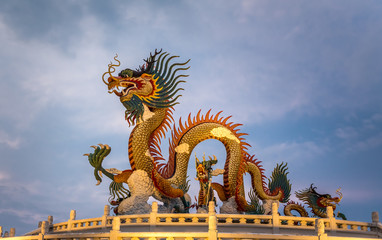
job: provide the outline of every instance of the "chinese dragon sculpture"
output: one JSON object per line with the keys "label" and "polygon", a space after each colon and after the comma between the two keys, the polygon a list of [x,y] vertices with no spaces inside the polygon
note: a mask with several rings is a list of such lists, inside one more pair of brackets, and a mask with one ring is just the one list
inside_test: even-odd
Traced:
{"label": "chinese dragon sculpture", "polygon": [[[178,57],[164,52],[155,50],[145,61],[144,65],[135,70],[129,69],[123,69],[116,77],[111,74],[115,72],[115,67],[119,67],[120,63],[117,56],[113,58],[117,63],[108,65],[108,71],[103,74],[102,78],[108,89],[108,93],[114,93],[126,109],[125,118],[128,124],[134,126],[129,138],[128,151],[131,169],[123,171],[103,168],[102,163],[111,150],[110,146],[101,144],[93,146],[94,152],[87,154],[89,162],[94,168],[94,175],[99,184],[102,180],[100,172],[112,180],[110,187],[111,200],[116,201],[130,197],[131,193],[130,181],[134,173],[139,171],[145,175],[152,181],[154,188],[154,197],[161,199],[181,199],[186,208],[187,203],[184,198],[188,189],[187,174],[188,163],[192,152],[196,145],[207,139],[216,139],[224,144],[226,151],[226,157],[223,174],[224,184],[212,183],[211,185],[223,203],[229,199],[234,199],[238,212],[250,212],[259,207],[246,201],[243,180],[243,175],[247,173],[251,176],[252,191],[256,197],[264,201],[288,202],[292,186],[287,178],[287,169],[286,164],[277,165],[267,185],[260,161],[247,152],[250,145],[243,139],[244,133],[240,133],[238,127],[242,124],[235,124],[229,121],[230,117],[222,117],[220,112],[211,115],[211,110],[202,115],[200,110],[194,117],[189,116],[184,124],[180,118],[178,128],[174,125],[171,135],[168,160],[162,155],[160,144],[170,126],[174,121],[172,114],[179,97],[180,85],[186,76],[177,72],[188,70],[186,66],[190,60],[179,63],[172,63],[173,59]],[[129,186],[130,190],[124,186],[127,182]],[[124,212],[118,208],[119,213]]]}
{"label": "chinese dragon sculpture", "polygon": [[[333,211],[336,210],[337,205],[341,200],[343,196],[339,188],[336,192],[340,197],[333,197],[329,194],[320,194],[316,192],[316,187],[313,187],[313,183],[309,188],[302,190],[296,192],[296,197],[309,207],[314,216],[324,218],[328,217],[327,209],[328,205],[332,207]],[[292,210],[296,211],[303,217],[308,217],[309,215],[305,208],[300,204],[290,200],[284,208],[284,214],[288,216],[292,216]],[[346,220],[346,218],[343,213],[338,212],[336,216]]]}

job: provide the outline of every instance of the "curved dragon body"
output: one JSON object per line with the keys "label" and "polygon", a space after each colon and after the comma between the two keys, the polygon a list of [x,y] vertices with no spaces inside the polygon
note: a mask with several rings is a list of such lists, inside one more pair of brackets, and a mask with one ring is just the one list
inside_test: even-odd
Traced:
{"label": "curved dragon body", "polygon": [[[184,196],[183,186],[186,184],[188,163],[193,149],[201,142],[208,139],[217,139],[225,145],[227,157],[224,168],[224,185],[215,183],[211,186],[218,191],[218,195],[223,201],[234,196],[238,205],[238,210],[245,211],[250,208],[244,197],[243,174],[250,173],[252,177],[252,186],[257,196],[261,199],[269,199],[285,201],[289,198],[290,186],[289,181],[285,184],[276,184],[272,189],[268,189],[265,184],[263,171],[257,160],[246,152],[249,144],[245,142],[243,137],[244,133],[239,133],[237,127],[241,125],[228,122],[231,117],[220,117],[221,111],[214,116],[209,111],[203,116],[199,112],[194,118],[189,115],[188,119],[184,124],[179,119],[179,128],[174,126],[170,142],[169,157],[167,161],[161,154],[160,143],[173,121],[172,115],[173,107],[177,103],[178,91],[184,89],[178,88],[178,84],[184,82],[181,78],[188,75],[177,75],[178,71],[188,70],[184,66],[189,62],[169,64],[176,56],[169,57],[169,54],[156,51],[145,60],[146,64],[136,70],[126,69],[120,72],[117,77],[112,75],[116,67],[120,66],[120,62],[114,57],[118,64],[109,64],[109,69],[102,77],[104,82],[108,87],[109,93],[113,93],[119,97],[121,102],[126,108],[125,117],[129,125],[135,125],[129,139],[129,158],[132,171],[143,170],[151,177],[157,190],[166,197],[174,198]],[[99,155],[89,154],[89,160],[96,171],[108,172],[100,166],[103,159],[108,153],[95,163],[93,159]],[[106,175],[119,184],[123,178],[126,183],[126,178],[120,177],[122,173],[111,176]],[[113,191],[118,193],[119,189],[114,187]],[[95,173],[97,180],[100,180],[99,176]],[[103,78],[108,74],[108,80]],[[287,174],[284,169],[285,180]]]}

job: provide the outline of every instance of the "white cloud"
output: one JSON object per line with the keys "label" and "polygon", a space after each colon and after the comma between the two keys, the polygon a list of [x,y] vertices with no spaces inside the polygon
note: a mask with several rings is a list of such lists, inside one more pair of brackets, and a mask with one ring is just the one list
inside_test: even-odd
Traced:
{"label": "white cloud", "polygon": [[0,144],[4,144],[13,149],[18,149],[20,146],[22,142],[21,138],[17,137],[10,137],[7,133],[0,129]]}
{"label": "white cloud", "polygon": [[335,135],[340,138],[345,139],[349,139],[354,138],[358,136],[357,130],[352,127],[342,127],[344,128],[339,128],[335,130]]}
{"label": "white cloud", "polygon": [[[18,38],[10,28],[0,21],[0,28],[3,33],[0,42],[4,47],[1,53],[5,58],[11,57],[8,69],[2,72],[3,79],[15,78],[10,81],[2,82],[4,93],[0,102],[2,109],[4,109],[3,116],[12,121],[18,128],[27,128],[41,112],[48,107],[59,109],[68,109],[72,112],[77,112],[73,115],[66,116],[59,112],[55,113],[61,118],[67,118],[75,125],[80,125],[90,130],[114,132],[118,133],[123,128],[127,128],[123,120],[124,116],[117,98],[107,94],[107,90],[101,79],[103,69],[107,70],[108,58],[112,57],[105,49],[102,43],[104,39],[102,24],[90,16],[86,16],[78,23],[83,31],[78,34],[73,41],[69,55],[52,43],[32,40],[28,41]],[[13,147],[17,147],[20,141],[16,139],[8,139],[3,132],[0,136],[1,141]],[[8,104],[12,101],[13,107]],[[106,115],[104,109],[108,110]]]}
{"label": "white cloud", "polygon": [[19,181],[14,179],[15,176],[0,173],[0,177],[2,177],[2,182],[0,182],[0,186],[2,186],[2,195],[7,196],[8,199],[12,199],[15,201],[20,201],[26,196],[32,197],[34,194],[34,196],[38,196],[42,195],[46,191],[41,191],[46,188],[45,184],[40,181],[35,179],[33,180],[25,181],[21,180]]}
{"label": "white cloud", "polygon": [[3,181],[4,181],[9,178],[9,174],[8,174],[4,172],[0,172],[0,180]]}
{"label": "white cloud", "polygon": [[344,145],[347,146],[347,151],[352,153],[360,151],[365,151],[371,149],[376,148],[382,145],[382,128],[381,130],[382,114],[376,113],[369,117],[364,119],[359,120],[356,117],[356,126],[345,126],[335,129],[335,136],[342,139]]}
{"label": "white cloud", "polygon": [[[275,144],[264,148],[257,154],[260,160],[264,160],[264,166],[269,164],[274,164],[274,162],[286,162],[295,164],[297,163],[302,166],[308,163],[316,160],[321,156],[325,155],[326,152],[329,151],[329,147],[324,145],[318,145],[317,143],[310,141],[303,142],[284,142]],[[268,166],[264,169],[270,169]],[[273,163],[269,163],[270,160]]]}
{"label": "white cloud", "polygon": [[23,209],[15,208],[7,208],[5,209],[0,209],[0,214],[9,214],[18,217],[19,220],[24,223],[34,225],[35,225],[37,229],[37,223],[40,221],[47,220],[47,216],[43,215],[36,211]]}
{"label": "white cloud", "polygon": [[355,143],[355,145],[352,151],[364,151],[381,146],[382,146],[382,132],[380,132],[376,134],[365,139],[359,141]]}

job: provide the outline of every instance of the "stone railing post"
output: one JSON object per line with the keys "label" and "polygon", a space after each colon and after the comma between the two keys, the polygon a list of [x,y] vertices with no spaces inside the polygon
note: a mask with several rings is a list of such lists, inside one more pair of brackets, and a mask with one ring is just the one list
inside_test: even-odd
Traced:
{"label": "stone railing post", "polygon": [[46,221],[48,221],[48,225],[52,225],[53,223],[53,216],[48,216],[48,220]]}
{"label": "stone railing post", "polygon": [[272,216],[272,220],[273,232],[274,234],[278,234],[279,232],[280,221],[280,217],[278,211],[278,203],[274,202],[272,204],[272,212],[271,210]]}
{"label": "stone railing post", "polygon": [[107,224],[107,218],[110,214],[110,207],[109,205],[105,205],[104,210],[104,215],[102,217],[101,223],[103,228],[105,228]]}
{"label": "stone railing post", "polygon": [[337,228],[336,219],[335,219],[332,206],[327,206],[326,208],[327,214],[329,221],[330,230],[333,232],[335,232]]}
{"label": "stone railing post", "polygon": [[48,227],[47,225],[47,232],[50,232],[53,228],[53,216],[48,216],[47,223]]}
{"label": "stone railing post", "polygon": [[327,234],[325,234],[325,227],[324,220],[322,219],[316,219],[315,224],[315,229],[317,233],[318,237],[318,240],[327,240]]}
{"label": "stone railing post", "polygon": [[372,212],[372,223],[377,224],[379,223],[379,213],[377,212]]}
{"label": "stone railing post", "polygon": [[[370,230],[376,232],[376,235],[379,236],[381,235],[382,237],[382,225],[379,221],[379,213],[377,212],[372,212],[372,226]],[[381,230],[378,229],[381,228]]]}
{"label": "stone railing post", "polygon": [[0,227],[0,237],[1,239],[3,235],[1,234],[3,234],[3,230],[1,225]]}
{"label": "stone railing post", "polygon": [[10,232],[9,236],[11,237],[15,237],[15,228],[10,228]]}
{"label": "stone railing post", "polygon": [[217,228],[217,219],[215,209],[215,203],[214,201],[210,201],[208,207],[208,212],[209,216],[208,223],[208,240],[217,240],[218,231]]}
{"label": "stone railing post", "polygon": [[8,231],[5,231],[3,237],[5,238],[9,237],[9,235]]}
{"label": "stone railing post", "polygon": [[120,232],[120,226],[121,222],[120,217],[114,217],[112,223],[112,230],[110,232],[110,240],[118,240],[118,236]]}
{"label": "stone railing post", "polygon": [[70,213],[70,218],[67,223],[68,225],[67,224],[67,229],[70,231],[72,228],[73,222],[76,218],[76,212],[75,210],[71,210]]}
{"label": "stone railing post", "polygon": [[150,217],[149,221],[150,225],[150,231],[155,231],[157,218],[158,208],[158,204],[157,202],[153,202],[152,204],[152,208],[150,213]]}
{"label": "stone railing post", "polygon": [[41,225],[41,231],[40,229],[41,234],[45,235],[47,231],[47,222],[45,221],[43,221]]}

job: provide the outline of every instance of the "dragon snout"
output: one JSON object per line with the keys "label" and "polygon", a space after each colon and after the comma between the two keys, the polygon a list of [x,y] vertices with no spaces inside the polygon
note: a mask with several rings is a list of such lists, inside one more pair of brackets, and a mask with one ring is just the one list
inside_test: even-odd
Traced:
{"label": "dragon snout", "polygon": [[107,79],[108,83],[108,90],[110,90],[119,85],[120,83],[119,78],[112,76],[111,76]]}

